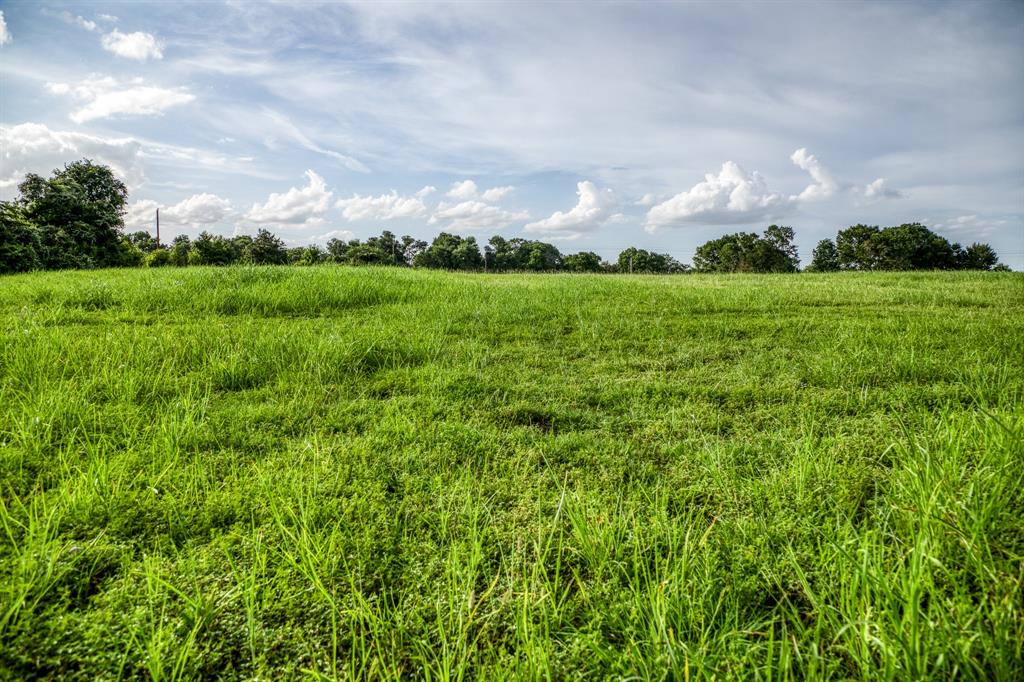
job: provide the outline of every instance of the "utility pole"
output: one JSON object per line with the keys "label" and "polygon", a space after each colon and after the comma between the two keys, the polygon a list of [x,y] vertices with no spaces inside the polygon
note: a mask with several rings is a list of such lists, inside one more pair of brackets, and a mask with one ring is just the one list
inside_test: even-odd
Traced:
{"label": "utility pole", "polygon": [[629,274],[633,274],[633,258],[632,253],[629,258]]}
{"label": "utility pole", "polygon": [[158,248],[160,245],[160,234],[159,211],[159,207],[156,210],[156,244]]}

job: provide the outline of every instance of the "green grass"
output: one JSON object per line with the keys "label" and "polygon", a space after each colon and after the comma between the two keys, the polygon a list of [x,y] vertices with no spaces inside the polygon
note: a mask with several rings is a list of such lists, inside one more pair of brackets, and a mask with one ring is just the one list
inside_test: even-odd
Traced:
{"label": "green grass", "polygon": [[0,279],[0,678],[108,679],[479,678],[1010,680],[1024,678],[1024,278],[1015,274],[901,274],[686,277],[460,275],[431,272],[324,267],[100,271],[21,275]]}

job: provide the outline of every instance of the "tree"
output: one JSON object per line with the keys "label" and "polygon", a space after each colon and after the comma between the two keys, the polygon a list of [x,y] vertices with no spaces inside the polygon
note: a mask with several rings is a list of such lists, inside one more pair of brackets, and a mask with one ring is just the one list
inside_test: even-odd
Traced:
{"label": "tree", "polygon": [[55,170],[49,179],[30,173],[19,186],[20,197],[17,201],[23,210],[25,219],[40,227],[42,265],[53,268],[118,266],[124,262],[124,252],[120,237],[127,200],[127,188],[107,166],[95,164],[88,159],[65,165],[64,169]]}
{"label": "tree", "polygon": [[730,273],[744,272],[759,273],[773,273],[796,272],[799,263],[795,248],[792,244],[793,232],[791,228],[772,225],[767,229],[763,238],[754,233],[743,232],[726,235],[718,239],[708,241],[697,249],[694,256],[694,264],[698,271]]}
{"label": "tree", "polygon": [[179,235],[173,239],[170,249],[170,264],[179,267],[183,267],[189,265],[189,255],[191,251],[191,239],[186,235]]}
{"label": "tree", "polygon": [[125,235],[125,239],[133,246],[137,248],[144,253],[150,253],[159,247],[154,237],[145,231],[137,231],[132,233]]}
{"label": "tree", "polygon": [[481,269],[483,265],[483,259],[475,238],[471,237],[462,238],[458,236],[442,232],[433,241],[428,247],[416,255],[413,264],[418,267],[453,270],[472,270]]}
{"label": "tree", "polygon": [[946,240],[919,223],[910,223],[882,229],[871,237],[871,244],[875,259],[873,269],[892,270],[954,269],[957,264],[957,253],[959,246],[955,247]]}
{"label": "tree", "polygon": [[260,229],[255,238],[251,238],[249,243],[244,248],[241,259],[243,262],[255,265],[278,265],[287,264],[289,260],[288,252],[283,241],[267,230]]}
{"label": "tree", "polygon": [[573,272],[602,272],[602,265],[600,257],[594,252],[585,251],[568,255],[563,258],[563,268],[568,271]]}
{"label": "tree", "polygon": [[958,255],[958,264],[961,269],[978,270],[992,270],[997,267],[998,261],[998,256],[994,250],[990,245],[981,243],[973,243]]}
{"label": "tree", "polygon": [[880,231],[879,227],[858,224],[838,232],[836,239],[836,248],[839,267],[843,270],[869,270],[876,269],[878,260],[873,239]]}
{"label": "tree", "polygon": [[806,269],[813,272],[834,272],[840,270],[838,255],[835,243],[829,239],[822,239],[817,245],[813,251],[811,265]]}
{"label": "tree", "polygon": [[161,247],[152,251],[146,255],[145,261],[146,267],[161,267],[173,265],[172,256],[172,251],[167,248]]}
{"label": "tree", "polygon": [[[954,269],[966,267],[968,257],[958,244],[952,244],[920,223],[907,223],[881,229],[876,226],[855,225],[839,232],[836,239],[836,248],[839,267],[845,270],[895,270]],[[983,255],[983,250],[975,250],[970,258],[981,257],[983,262],[987,262],[988,255]]]}
{"label": "tree", "polygon": [[799,260],[797,247],[793,242],[795,235],[794,231],[791,227],[772,224],[766,229],[763,235],[763,240],[773,247],[780,253],[784,255],[786,263],[779,262],[785,272],[795,272],[799,267]]}
{"label": "tree", "polygon": [[668,254],[661,254],[633,247],[629,247],[620,253],[617,262],[618,271],[624,273],[670,274],[684,272],[690,268],[676,260]]}
{"label": "tree", "polygon": [[229,240],[222,236],[203,231],[192,244],[188,259],[189,265],[231,265],[235,259],[234,250]]}
{"label": "tree", "polygon": [[41,244],[38,229],[25,216],[20,206],[12,202],[0,201],[0,274],[35,270],[43,266],[40,257]]}
{"label": "tree", "polygon": [[343,263],[347,262],[347,252],[349,247],[349,243],[343,240],[337,238],[333,238],[328,241],[326,246],[327,250],[327,257],[331,262],[338,263]]}
{"label": "tree", "polygon": [[320,264],[326,259],[327,255],[318,245],[310,245],[306,246],[292,248],[287,250],[288,264],[300,266],[308,266]]}

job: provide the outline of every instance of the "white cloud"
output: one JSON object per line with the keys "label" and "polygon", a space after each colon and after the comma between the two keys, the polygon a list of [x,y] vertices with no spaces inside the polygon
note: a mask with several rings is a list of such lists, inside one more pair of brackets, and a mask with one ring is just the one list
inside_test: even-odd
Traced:
{"label": "white cloud", "polygon": [[425,186],[420,190],[415,193],[414,196],[421,199],[436,191],[436,187],[432,186]]}
{"label": "white cloud", "polygon": [[355,239],[355,234],[348,230],[333,230],[328,232],[310,237],[308,242],[321,244],[325,244],[332,239],[338,239],[344,241]]}
{"label": "white cloud", "polygon": [[653,193],[645,193],[640,199],[635,202],[636,205],[649,207],[655,205],[658,201],[658,197]]}
{"label": "white cloud", "polygon": [[115,28],[111,33],[104,35],[101,40],[102,48],[120,57],[143,61],[149,59],[163,59],[163,45],[151,34],[143,32],[123,33]]}
{"label": "white cloud", "polygon": [[825,199],[833,195],[838,188],[838,184],[827,170],[814,155],[809,153],[806,148],[799,148],[790,157],[792,162],[810,174],[814,181],[809,185],[793,200],[810,201]]}
{"label": "white cloud", "polygon": [[[779,193],[769,191],[764,177],[756,171],[748,174],[735,162],[726,161],[717,175],[708,173],[703,182],[652,207],[647,214],[645,228],[651,233],[662,227],[686,223],[695,224],[735,224],[758,220],[784,212],[803,202],[824,200],[834,195],[840,186],[823,164],[805,148],[800,148],[791,155],[790,160],[810,175],[813,181],[800,194],[786,197]],[[647,193],[639,203],[653,201],[653,195]]]}
{"label": "white cloud", "polygon": [[648,210],[644,227],[651,232],[663,227],[687,223],[728,224],[745,222],[760,218],[787,205],[790,201],[777,192],[769,192],[763,176],[755,171],[748,175],[737,163],[726,161],[718,174],[706,173],[705,180],[659,204]]}
{"label": "white cloud", "polygon": [[101,14],[97,16],[102,20],[111,23],[117,23],[119,20],[117,16],[108,14]]}
{"label": "white cloud", "polygon": [[475,200],[470,200],[453,204],[441,203],[437,208],[429,220],[430,224],[446,223],[446,230],[458,232],[465,232],[502,229],[515,222],[528,219],[529,215],[526,211],[518,212],[508,211],[496,206]]}
{"label": "white cloud", "polygon": [[71,95],[76,99],[82,101],[85,105],[70,114],[71,120],[77,123],[119,115],[139,115],[146,116],[161,115],[166,109],[193,101],[196,97],[183,88],[172,89],[148,85],[141,79],[134,79],[125,84],[111,77],[99,77],[93,76],[76,85],[64,83],[46,83],[48,91],[56,95]]}
{"label": "white cloud", "polygon": [[305,174],[308,180],[307,186],[302,188],[292,188],[283,194],[272,193],[264,203],[255,203],[245,217],[246,220],[257,223],[305,224],[312,225],[322,223],[322,217],[328,210],[333,193],[327,189],[324,179],[312,170],[307,170]]}
{"label": "white cloud", "polygon": [[954,239],[956,235],[984,237],[990,235],[1009,224],[1006,220],[982,217],[975,214],[970,214],[935,222],[933,226],[936,230],[953,233]]}
{"label": "white cloud", "polygon": [[864,192],[864,196],[869,199],[889,199],[902,198],[903,194],[900,191],[887,187],[885,178],[879,178],[866,185]]}
{"label": "white cloud", "polygon": [[25,123],[13,126],[0,126],[0,148],[3,152],[2,166],[4,170],[0,177],[0,188],[12,187],[21,181],[27,172],[46,174],[68,162],[86,157],[110,166],[119,177],[130,185],[141,182],[144,178],[142,163],[142,142],[126,137],[115,138],[103,137],[76,132],[52,130],[45,125],[36,123]]}
{"label": "white cloud", "polygon": [[54,12],[50,10],[44,9],[43,14],[57,18],[66,23],[79,26],[79,27],[89,31],[95,31],[99,28],[96,23],[81,16],[75,15],[68,11],[64,10],[58,12]]}
{"label": "white cloud", "polygon": [[512,186],[502,186],[488,189],[481,194],[481,199],[486,202],[493,203],[499,201],[516,189]]}
{"label": "white cloud", "polygon": [[488,203],[496,203],[516,189],[512,186],[493,187],[481,192],[475,182],[471,180],[464,180],[464,181],[453,183],[452,187],[446,194],[447,197],[460,201],[476,200]]}
{"label": "white cloud", "polygon": [[139,200],[130,205],[125,220],[126,227],[147,229],[154,224],[156,208],[160,208],[160,219],[162,223],[195,227],[214,225],[223,221],[233,213],[230,201],[210,193],[204,193],[191,196],[171,206],[164,206],[153,200]]}
{"label": "white cloud", "polygon": [[611,189],[600,189],[591,181],[582,181],[577,184],[577,192],[578,200],[576,206],[567,212],[557,211],[547,218],[524,226],[524,231],[540,233],[559,234],[568,237],[577,237],[583,232],[595,230],[619,214],[613,213],[619,203]]}
{"label": "white cloud", "polygon": [[3,12],[4,11],[0,10],[0,46],[4,45],[11,42],[11,36],[7,27]]}
{"label": "white cloud", "polygon": [[350,198],[340,200],[336,203],[337,207],[343,209],[343,215],[348,221],[365,220],[390,220],[402,218],[410,218],[422,216],[427,213],[427,209],[421,198],[434,189],[427,186],[412,196],[399,196],[396,191],[378,196],[366,196],[354,195]]}
{"label": "white cloud", "polygon": [[467,200],[477,196],[477,186],[475,182],[471,180],[465,180],[465,181],[454,183],[446,195],[450,198],[460,200]]}

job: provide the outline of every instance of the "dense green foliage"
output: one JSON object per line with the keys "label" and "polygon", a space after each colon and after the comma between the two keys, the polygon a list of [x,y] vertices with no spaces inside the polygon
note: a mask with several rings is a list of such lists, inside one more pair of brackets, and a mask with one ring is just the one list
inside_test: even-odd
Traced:
{"label": "dense green foliage", "polygon": [[123,218],[127,201],[127,188],[108,167],[85,160],[68,164],[62,169],[55,170],[50,179],[29,173],[19,187],[19,198],[14,202],[0,202],[0,273],[23,271],[40,267],[48,269],[103,267],[137,264],[137,259],[129,244],[122,239]]}
{"label": "dense green foliage", "polygon": [[650,277],[467,275],[396,268],[203,268],[13,274],[0,285],[0,679],[220,679],[361,678],[1018,680],[1023,677],[1024,595],[1024,276],[969,273]]}
{"label": "dense green foliage", "polygon": [[816,247],[811,269],[816,271],[855,270],[992,270],[998,268],[998,256],[988,244],[975,243],[964,249],[960,244],[952,243],[917,222],[898,226],[882,228],[858,224],[839,232],[834,243],[830,240],[822,240]]}
{"label": "dense green foliage", "polygon": [[756,234],[743,232],[727,235],[708,242],[698,248],[694,256],[694,265],[698,272],[731,273],[774,273],[797,272],[799,265],[796,248],[793,243],[794,231],[789,227],[771,225],[766,229],[763,237]]}

